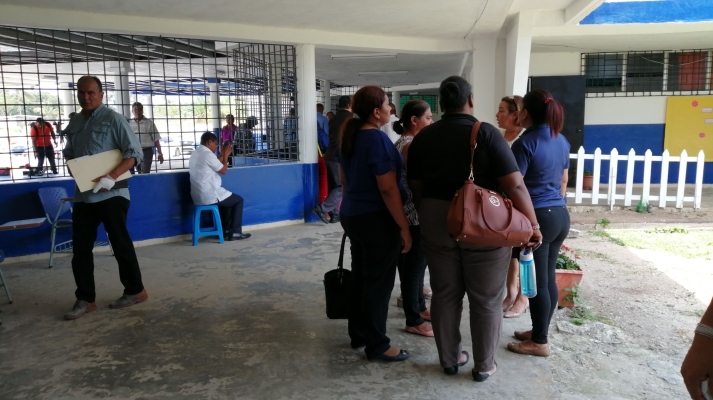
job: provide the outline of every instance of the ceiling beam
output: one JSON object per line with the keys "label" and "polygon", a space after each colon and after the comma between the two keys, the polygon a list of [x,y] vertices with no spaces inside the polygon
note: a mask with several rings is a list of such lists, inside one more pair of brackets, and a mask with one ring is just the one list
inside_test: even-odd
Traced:
{"label": "ceiling beam", "polygon": [[[86,45],[86,49],[92,48],[96,48],[98,54],[107,54],[105,50],[108,50],[115,54],[120,53],[124,54],[126,58],[132,59],[138,57],[141,59],[147,58],[140,53],[137,54],[131,46],[123,46],[108,40],[99,40],[76,33],[69,34],[64,31],[39,30],[35,30],[33,34],[43,37],[54,39],[53,42],[60,40],[64,42],[81,45]],[[63,45],[62,48],[69,48],[69,45]],[[75,49],[72,44],[72,49]]]}
{"label": "ceiling beam", "polygon": [[[80,44],[56,42],[51,44],[38,41],[36,36],[19,30],[13,29],[0,28],[0,39],[5,45],[38,51],[39,50],[61,55],[68,58],[80,58],[81,54],[77,53],[84,53],[83,56],[101,59],[106,57],[106,55],[89,48]],[[5,40],[2,39],[4,36]]]}
{"label": "ceiling beam", "polygon": [[564,10],[564,21],[565,25],[575,25],[577,24],[588,15],[602,4],[605,0],[577,0],[574,2]]}
{"label": "ceiling beam", "polygon": [[215,51],[205,50],[191,46],[179,43],[168,38],[162,37],[143,36],[141,37],[132,36],[132,39],[140,41],[147,45],[152,45],[174,50],[176,51],[175,56],[180,58],[182,57],[178,54],[179,51],[187,55],[181,58],[187,58],[189,56],[198,56],[210,58],[215,58],[216,54]]}

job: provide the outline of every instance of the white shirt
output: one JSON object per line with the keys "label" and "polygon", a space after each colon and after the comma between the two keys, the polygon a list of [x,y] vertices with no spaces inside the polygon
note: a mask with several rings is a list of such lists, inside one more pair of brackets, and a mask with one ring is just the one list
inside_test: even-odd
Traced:
{"label": "white shirt", "polygon": [[393,129],[393,122],[400,120],[394,114],[390,115],[389,123],[386,125],[381,127],[381,130],[385,132],[391,141],[394,143],[399,139],[400,135],[396,133]]}
{"label": "white shirt", "polygon": [[205,205],[214,204],[228,198],[232,193],[221,187],[222,181],[217,171],[223,168],[223,165],[212,151],[204,145],[200,145],[191,155],[189,161],[189,170],[191,189],[191,196],[195,205]]}
{"label": "white shirt", "polygon": [[161,139],[161,137],[155,125],[152,120],[144,117],[137,122],[136,119],[130,119],[130,124],[131,128],[138,137],[142,148],[155,147],[155,142]]}
{"label": "white shirt", "polygon": [[510,148],[513,144],[517,139],[519,139],[522,134],[524,133],[525,129],[522,129],[518,136],[511,141],[506,141]]}

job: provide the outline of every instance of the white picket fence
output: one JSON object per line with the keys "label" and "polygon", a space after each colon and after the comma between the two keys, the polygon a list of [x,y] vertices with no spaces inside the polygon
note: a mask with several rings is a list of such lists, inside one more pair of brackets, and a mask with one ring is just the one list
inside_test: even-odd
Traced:
{"label": "white picket fence", "polygon": [[[675,202],[675,208],[679,209],[683,208],[685,203],[692,203],[694,209],[699,209],[701,204],[704,164],[704,153],[701,149],[696,157],[689,157],[685,150],[678,156],[671,156],[666,149],[661,156],[652,156],[651,150],[647,150],[644,155],[636,155],[632,148],[627,155],[620,155],[615,148],[607,155],[602,153],[599,147],[591,154],[586,154],[584,148],[580,147],[579,151],[575,154],[570,154],[570,159],[577,160],[576,189],[574,193],[568,193],[567,197],[574,198],[576,204],[583,204],[585,199],[591,199],[591,205],[608,204],[612,210],[617,200],[623,200],[623,206],[630,206],[640,200],[662,208],[666,207],[666,202]],[[694,196],[684,196],[687,166],[689,162],[695,162],[696,171]],[[593,160],[593,183],[591,192],[583,191],[584,165],[584,160]],[[634,172],[635,162],[644,162],[643,187],[641,193],[634,194]],[[675,195],[668,195],[669,184],[668,180],[669,166],[673,162],[680,163],[678,178],[678,182],[670,184],[676,186]],[[610,160],[608,173],[609,181],[606,193],[600,193],[601,160]],[[627,161],[626,174],[626,180],[623,194],[617,193],[618,186],[622,184],[617,184],[618,166],[618,161]],[[652,162],[661,162],[661,181],[657,183],[651,181]],[[660,184],[658,195],[651,195],[651,184]],[[599,200],[606,200],[606,203],[600,203]]]}

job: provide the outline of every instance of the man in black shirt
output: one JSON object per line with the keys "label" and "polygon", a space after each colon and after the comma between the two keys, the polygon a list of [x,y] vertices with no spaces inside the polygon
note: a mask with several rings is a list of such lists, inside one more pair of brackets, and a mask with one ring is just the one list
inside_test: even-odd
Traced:
{"label": "man in black shirt", "polygon": [[[339,165],[337,157],[339,153],[338,147],[340,131],[342,126],[347,119],[353,116],[351,109],[351,98],[348,96],[341,96],[338,101],[338,110],[336,114],[329,122],[329,142],[327,150],[324,157],[326,163],[328,178],[328,188],[329,192],[327,198],[320,204],[315,206],[313,210],[324,223],[334,223],[339,222],[339,207],[342,197],[342,187],[339,174]],[[326,213],[330,213],[330,218],[327,219]]]}

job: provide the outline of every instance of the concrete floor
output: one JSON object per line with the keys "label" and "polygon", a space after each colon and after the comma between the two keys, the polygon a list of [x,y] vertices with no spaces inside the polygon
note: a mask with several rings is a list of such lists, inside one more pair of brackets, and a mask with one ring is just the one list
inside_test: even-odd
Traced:
{"label": "concrete floor", "polygon": [[[72,307],[74,286],[69,257],[59,257],[53,269],[47,269],[45,260],[2,266],[16,303],[9,305],[0,291],[0,399],[73,399],[96,398],[162,399],[542,399],[571,397],[555,390],[549,359],[513,355],[504,348],[514,329],[529,328],[529,317],[505,321],[497,358],[499,371],[485,383],[474,383],[470,374],[471,362],[456,376],[445,376],[439,364],[434,340],[405,333],[403,311],[394,304],[400,290],[394,288],[388,322],[388,332],[394,345],[407,349],[413,354],[407,362],[390,364],[366,361],[363,351],[351,350],[344,320],[326,319],[322,276],[336,266],[342,227],[318,223],[254,231],[251,240],[219,244],[212,238],[205,238],[197,248],[186,241],[137,248],[149,301],[124,310],[110,310],[107,305],[122,293],[115,261],[106,251],[95,254],[98,311],[72,322],[62,320],[62,315]],[[465,349],[471,351],[467,308],[461,325]]]}

